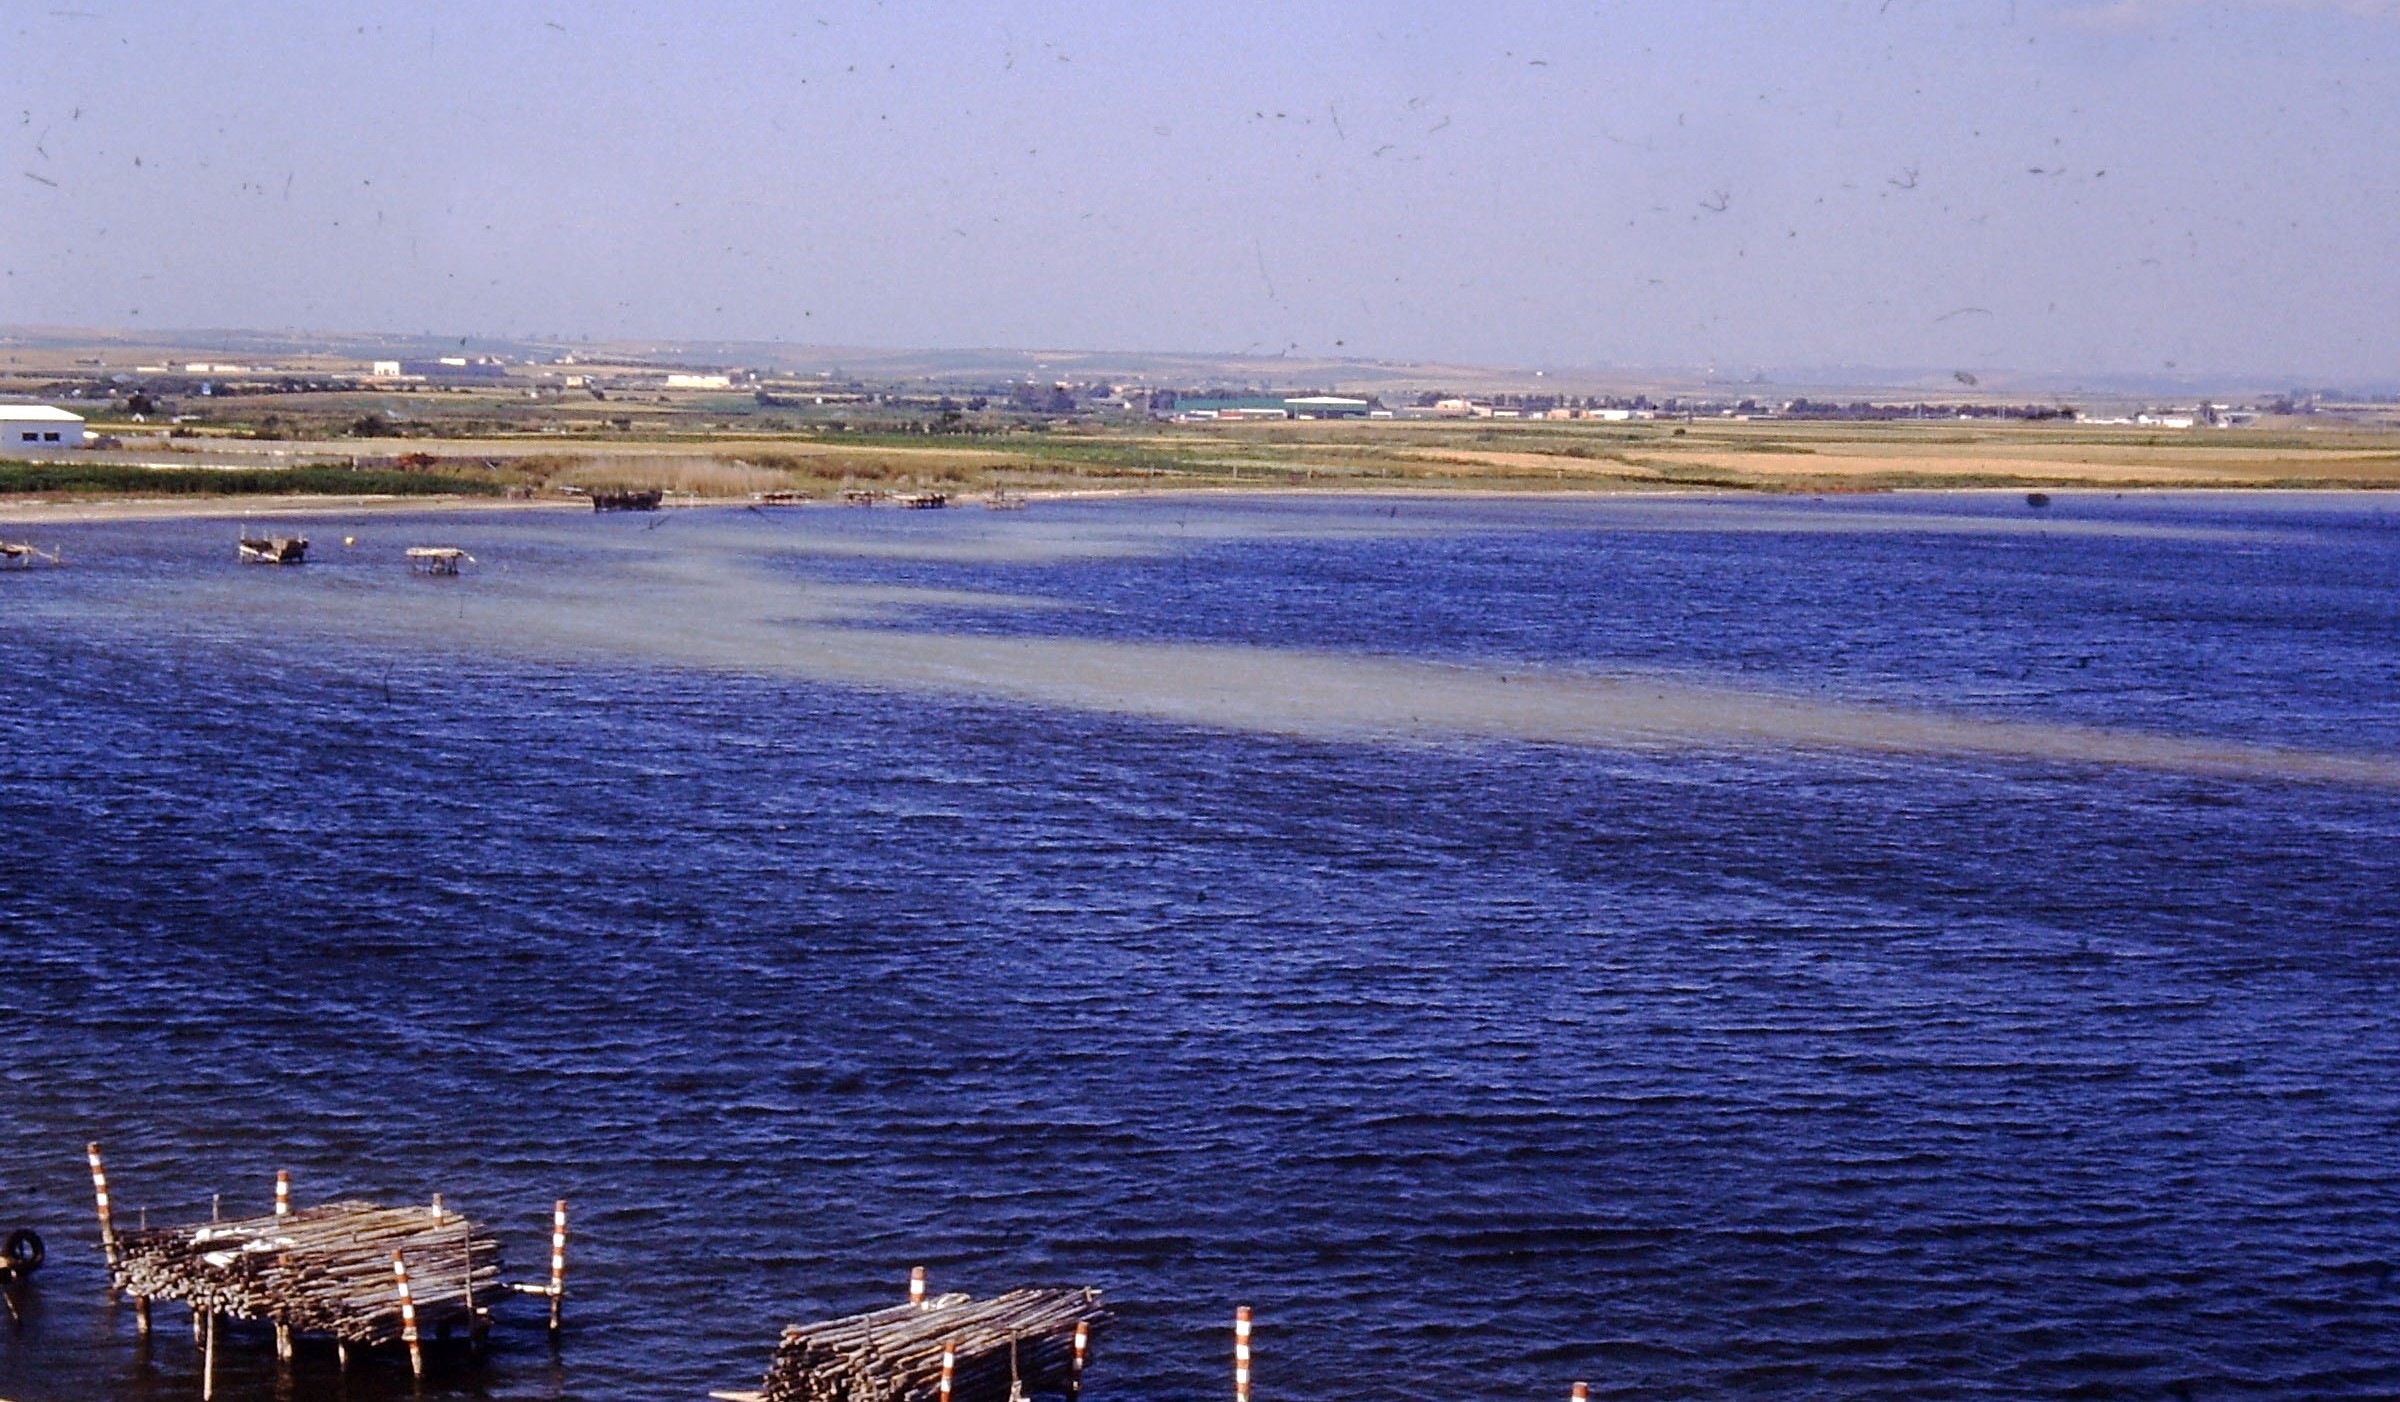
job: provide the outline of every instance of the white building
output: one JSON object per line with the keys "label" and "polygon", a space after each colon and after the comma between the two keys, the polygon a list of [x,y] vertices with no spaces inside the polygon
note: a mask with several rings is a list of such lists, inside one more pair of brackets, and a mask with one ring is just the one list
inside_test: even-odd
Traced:
{"label": "white building", "polygon": [[40,405],[0,405],[0,452],[10,452],[28,448],[60,448],[85,446],[85,422],[81,416],[58,408]]}

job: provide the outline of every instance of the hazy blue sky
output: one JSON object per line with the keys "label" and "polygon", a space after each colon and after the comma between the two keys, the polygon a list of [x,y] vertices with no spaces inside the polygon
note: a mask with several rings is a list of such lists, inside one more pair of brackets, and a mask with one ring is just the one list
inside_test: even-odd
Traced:
{"label": "hazy blue sky", "polygon": [[5,0],[7,199],[0,216],[0,322],[768,339],[847,345],[1301,352],[1550,365],[1877,366],[2400,377],[2400,0],[1790,0],[1786,3],[1107,5],[124,4],[114,0]]}

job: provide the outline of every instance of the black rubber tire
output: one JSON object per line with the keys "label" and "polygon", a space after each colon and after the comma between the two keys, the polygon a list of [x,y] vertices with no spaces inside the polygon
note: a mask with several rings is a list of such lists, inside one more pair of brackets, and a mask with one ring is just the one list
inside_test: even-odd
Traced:
{"label": "black rubber tire", "polygon": [[20,1274],[29,1274],[44,1262],[45,1248],[41,1237],[31,1229],[17,1229],[8,1236],[4,1247],[0,1247],[0,1255],[15,1266]]}

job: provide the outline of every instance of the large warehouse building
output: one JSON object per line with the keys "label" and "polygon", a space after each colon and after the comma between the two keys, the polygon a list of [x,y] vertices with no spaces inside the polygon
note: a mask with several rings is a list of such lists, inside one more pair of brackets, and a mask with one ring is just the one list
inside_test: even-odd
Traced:
{"label": "large warehouse building", "polygon": [[80,416],[65,410],[43,405],[0,405],[0,452],[34,448],[82,447],[85,443],[85,422]]}

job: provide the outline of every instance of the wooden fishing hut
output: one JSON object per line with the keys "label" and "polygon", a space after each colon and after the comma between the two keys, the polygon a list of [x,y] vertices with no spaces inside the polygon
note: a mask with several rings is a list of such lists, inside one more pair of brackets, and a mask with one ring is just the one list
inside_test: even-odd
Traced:
{"label": "wooden fishing hut", "polygon": [[948,506],[949,499],[946,493],[934,491],[925,491],[902,496],[899,503],[904,507],[910,509],[942,509]]}
{"label": "wooden fishing hut", "polygon": [[463,563],[477,563],[468,551],[455,547],[421,547],[409,547],[405,552],[412,573],[430,576],[457,576]]}
{"label": "wooden fishing hut", "polygon": [[595,512],[636,511],[655,511],[660,509],[664,492],[660,489],[624,490],[594,490],[589,494]]}
{"label": "wooden fishing hut", "polygon": [[886,494],[879,490],[858,488],[845,488],[841,494],[841,501],[847,506],[872,508],[885,498]]}
{"label": "wooden fishing hut", "polygon": [[330,1339],[344,1369],[362,1349],[402,1346],[417,1377],[425,1375],[426,1343],[463,1331],[480,1358],[499,1298],[512,1293],[546,1297],[553,1337],[562,1326],[567,1203],[554,1207],[550,1274],[547,1285],[504,1282],[499,1242],[488,1227],[442,1205],[393,1207],[364,1201],[341,1201],[295,1209],[288,1172],[276,1175],[274,1211],[267,1215],[190,1224],[120,1230],[116,1226],[101,1152],[95,1143],[88,1150],[112,1293],[132,1298],[140,1333],[149,1336],[153,1301],[174,1301],[187,1307],[202,1355],[202,1398],[213,1398],[220,1321],[244,1321],[272,1326],[278,1359],[291,1360],[302,1338]]}
{"label": "wooden fishing hut", "polygon": [[246,563],[259,563],[279,565],[297,565],[304,562],[309,543],[305,537],[278,536],[268,537],[245,537],[238,541],[239,558]]}
{"label": "wooden fishing hut", "polygon": [[712,1393],[727,1402],[1007,1402],[1036,1396],[1079,1397],[1094,1328],[1112,1318],[1096,1288],[1020,1289],[978,1301],[963,1293],[926,1297],[921,1267],[912,1275],[910,1303],[816,1323],[787,1325],[759,1391]]}

